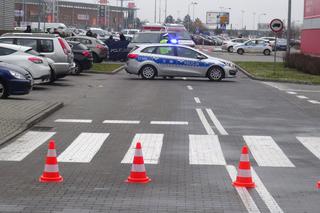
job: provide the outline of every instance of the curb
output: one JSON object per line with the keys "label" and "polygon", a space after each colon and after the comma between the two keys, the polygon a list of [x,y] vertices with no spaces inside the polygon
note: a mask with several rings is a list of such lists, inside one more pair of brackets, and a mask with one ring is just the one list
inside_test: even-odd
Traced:
{"label": "curb", "polygon": [[101,74],[109,75],[113,75],[119,72],[124,69],[125,65],[122,66],[116,69],[110,73],[99,72],[94,70],[91,70],[85,73]]}
{"label": "curb", "polygon": [[0,145],[1,145],[11,140],[25,131],[37,123],[46,118],[50,115],[62,108],[65,105],[61,102],[56,102],[40,112],[35,115],[30,117],[24,121],[19,128],[5,137],[0,139]]}
{"label": "curb", "polygon": [[286,83],[290,83],[306,85],[320,85],[320,84],[307,82],[296,81],[290,80],[292,81],[286,80],[275,80],[267,79],[259,77],[257,77],[253,75],[247,71],[243,68],[238,65],[236,65],[236,68],[243,73],[248,77],[253,80],[269,82]]}

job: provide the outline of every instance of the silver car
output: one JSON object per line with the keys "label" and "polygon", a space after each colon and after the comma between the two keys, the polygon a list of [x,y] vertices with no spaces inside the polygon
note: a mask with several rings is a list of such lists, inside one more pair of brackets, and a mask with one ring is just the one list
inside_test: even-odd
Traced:
{"label": "silver car", "polygon": [[237,72],[235,65],[231,62],[221,59],[212,57],[202,52],[188,46],[167,44],[150,44],[148,45],[141,45],[134,48],[129,54],[127,63],[125,69],[128,73],[139,75],[144,79],[152,79],[157,76],[166,77],[206,77],[214,81],[219,81],[225,78],[235,77]]}
{"label": "silver car", "polygon": [[269,41],[261,39],[252,39],[254,40],[250,40],[242,44],[235,45],[234,47],[234,51],[241,55],[242,55],[245,53],[262,53],[265,55],[270,55],[272,51],[272,48],[269,42]]}
{"label": "silver car", "polygon": [[32,47],[32,49],[40,53],[41,55],[51,59],[55,62],[53,64],[51,67],[51,83],[57,78],[62,78],[69,74],[75,69],[74,56],[68,43],[62,38],[56,35],[41,33],[9,33],[1,36],[0,39],[0,43],[14,44],[19,45],[25,46]]}

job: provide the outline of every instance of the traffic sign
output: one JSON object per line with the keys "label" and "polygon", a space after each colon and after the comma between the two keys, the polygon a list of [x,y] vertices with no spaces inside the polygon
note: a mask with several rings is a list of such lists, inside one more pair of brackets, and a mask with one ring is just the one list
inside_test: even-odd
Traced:
{"label": "traffic sign", "polygon": [[282,31],[284,29],[284,25],[282,21],[279,19],[273,19],[270,23],[270,28],[274,33],[278,33]]}

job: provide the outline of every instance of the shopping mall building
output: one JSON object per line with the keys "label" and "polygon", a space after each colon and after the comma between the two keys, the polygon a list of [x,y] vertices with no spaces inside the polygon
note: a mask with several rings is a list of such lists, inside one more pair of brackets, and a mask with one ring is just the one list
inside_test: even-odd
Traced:
{"label": "shopping mall building", "polygon": [[320,0],[305,0],[304,4],[304,16],[303,27],[301,35],[301,50],[303,53],[315,55],[320,55]]}
{"label": "shopping mall building", "polygon": [[109,5],[107,0],[99,0],[100,4],[85,3],[74,1],[44,0],[0,0],[0,11],[0,19],[2,22],[0,25],[0,30],[11,30],[15,27],[20,26],[24,26],[31,22],[57,22],[66,24],[68,26],[83,28],[88,26],[95,27],[104,27],[116,30],[124,28],[133,28],[135,23],[134,22],[136,15],[137,8],[133,2],[128,2],[122,7]]}

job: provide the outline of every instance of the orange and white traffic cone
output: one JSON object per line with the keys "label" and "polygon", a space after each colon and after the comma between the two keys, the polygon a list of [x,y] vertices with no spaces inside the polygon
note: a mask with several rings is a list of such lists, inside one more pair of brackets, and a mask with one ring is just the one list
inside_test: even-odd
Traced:
{"label": "orange and white traffic cone", "polygon": [[255,184],[252,179],[251,171],[251,167],[249,159],[248,149],[247,146],[243,146],[242,151],[240,158],[239,168],[238,169],[238,174],[236,179],[233,183],[234,186],[242,187],[253,188],[255,187]]}
{"label": "orange and white traffic cone", "polygon": [[55,141],[53,140],[52,139],[49,143],[47,156],[46,159],[46,163],[44,169],[44,171],[42,175],[39,179],[40,182],[61,182],[63,181],[63,177],[59,175],[59,169],[58,165],[56,152],[55,145]]}
{"label": "orange and white traffic cone", "polygon": [[131,170],[130,175],[126,181],[128,183],[147,183],[151,181],[151,179],[147,176],[145,167],[144,162],[141,144],[139,141],[136,145],[136,148],[132,166]]}
{"label": "orange and white traffic cone", "polygon": [[317,186],[318,189],[320,189],[320,181],[318,181]]}

